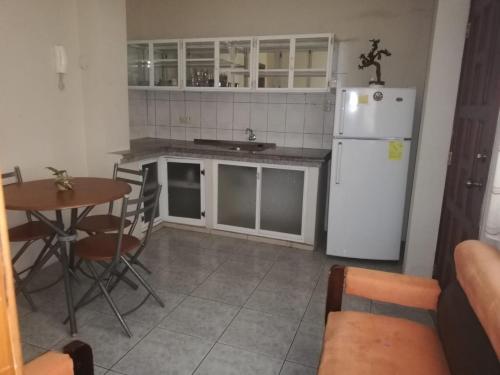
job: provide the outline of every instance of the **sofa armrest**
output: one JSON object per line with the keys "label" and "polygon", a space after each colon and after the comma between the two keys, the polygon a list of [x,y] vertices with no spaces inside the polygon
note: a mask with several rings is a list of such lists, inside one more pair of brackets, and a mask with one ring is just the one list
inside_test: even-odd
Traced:
{"label": "sofa armrest", "polygon": [[397,304],[405,306],[425,309],[436,310],[438,300],[441,290],[437,281],[433,279],[414,276],[360,268],[354,267],[346,267],[334,265],[331,270],[329,280],[327,299],[327,307],[326,316],[331,311],[340,311],[343,291],[348,294],[379,301]]}
{"label": "sofa armrest", "polygon": [[26,375],[40,375],[44,374],[59,375],[73,375],[73,362],[70,356],[66,354],[55,352],[48,352],[25,364],[23,374]]}

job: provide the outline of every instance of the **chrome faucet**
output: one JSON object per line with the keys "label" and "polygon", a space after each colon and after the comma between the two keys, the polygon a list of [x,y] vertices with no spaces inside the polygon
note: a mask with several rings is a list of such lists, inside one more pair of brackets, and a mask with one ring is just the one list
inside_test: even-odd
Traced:
{"label": "chrome faucet", "polygon": [[250,141],[254,141],[256,140],[256,136],[251,128],[246,128],[245,133],[248,134],[249,134],[248,139]]}

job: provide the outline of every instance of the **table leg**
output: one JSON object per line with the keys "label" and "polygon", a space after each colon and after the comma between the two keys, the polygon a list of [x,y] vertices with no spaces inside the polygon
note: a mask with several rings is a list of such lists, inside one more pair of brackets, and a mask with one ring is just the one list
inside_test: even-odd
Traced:
{"label": "table leg", "polygon": [[[71,335],[75,335],[77,332],[77,327],[75,314],[73,300],[72,287],[72,283],[69,270],[70,266],[68,255],[69,246],[68,242],[71,241],[70,236],[68,237],[59,236],[58,239],[60,247],[60,252],[64,283],[66,299],[67,308],[70,321],[70,329]],[[64,225],[61,211],[57,209],[56,215],[58,226],[63,229]]]}
{"label": "table leg", "polygon": [[[75,228],[78,217],[78,208],[74,208],[70,210],[72,211],[71,212],[70,233],[76,235],[76,228]],[[71,270],[75,271],[75,256],[74,252],[75,242],[71,242],[70,246],[69,259],[69,263]]]}

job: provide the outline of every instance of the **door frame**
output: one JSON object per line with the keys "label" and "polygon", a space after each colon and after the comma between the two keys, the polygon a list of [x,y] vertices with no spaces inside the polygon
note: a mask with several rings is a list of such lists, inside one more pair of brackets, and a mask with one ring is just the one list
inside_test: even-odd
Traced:
{"label": "door frame", "polygon": [[[308,171],[307,167],[301,166],[284,165],[276,164],[264,164],[245,162],[222,160],[214,160],[213,183],[213,225],[214,229],[252,235],[303,243],[304,241],[304,230],[306,214],[306,201],[308,185]],[[261,203],[262,175],[262,168],[303,171],[304,175],[302,202],[301,233],[298,235],[261,229],[260,225]],[[218,169],[219,165],[230,165],[256,168],[256,188],[255,229],[222,224],[218,224]]]}
{"label": "door frame", "polygon": [[[159,168],[161,171],[161,181],[163,181],[164,191],[164,195],[160,202],[160,217],[163,221],[188,225],[199,226],[206,226],[206,222],[205,177],[201,172],[205,170],[205,165],[203,159],[191,158],[181,158],[161,157],[159,160]],[[169,213],[168,173],[168,163],[171,162],[185,164],[200,164],[200,206],[201,213],[205,212],[205,215],[200,214],[200,219],[184,218],[170,215]]]}

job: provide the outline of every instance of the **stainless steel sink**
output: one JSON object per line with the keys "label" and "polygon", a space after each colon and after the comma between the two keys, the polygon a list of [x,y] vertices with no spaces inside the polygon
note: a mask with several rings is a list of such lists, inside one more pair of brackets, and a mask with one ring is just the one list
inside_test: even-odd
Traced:
{"label": "stainless steel sink", "polygon": [[213,146],[235,151],[242,151],[255,152],[262,151],[276,147],[275,143],[250,142],[232,141],[216,140],[204,139],[195,139],[193,143],[201,145]]}

